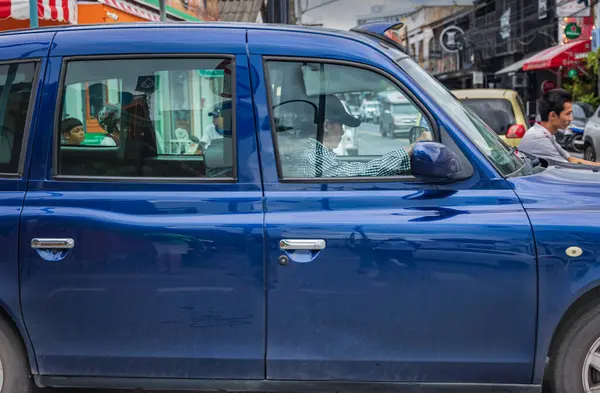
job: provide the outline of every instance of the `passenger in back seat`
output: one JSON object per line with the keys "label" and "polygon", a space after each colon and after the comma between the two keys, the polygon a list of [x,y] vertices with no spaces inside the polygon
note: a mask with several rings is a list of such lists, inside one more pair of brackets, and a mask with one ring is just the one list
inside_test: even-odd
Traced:
{"label": "passenger in back seat", "polygon": [[82,122],[77,119],[73,118],[67,118],[62,121],[60,127],[61,140],[61,144],[66,145],[80,145],[84,141],[85,137],[85,133]]}

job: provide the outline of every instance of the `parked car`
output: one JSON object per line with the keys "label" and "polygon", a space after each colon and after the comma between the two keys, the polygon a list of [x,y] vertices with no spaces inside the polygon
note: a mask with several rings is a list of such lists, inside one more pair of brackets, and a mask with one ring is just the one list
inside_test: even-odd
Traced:
{"label": "parked car", "polygon": [[374,123],[379,123],[380,113],[379,103],[376,101],[369,101],[367,100],[362,103],[360,110],[361,116],[360,115],[361,120]]}
{"label": "parked car", "polygon": [[[385,33],[400,26],[379,22],[343,32],[305,27],[207,23],[77,25],[0,33],[0,249],[0,393],[31,393],[34,387],[76,387],[270,391],[461,391],[538,392],[545,377],[556,393],[596,391],[600,353],[600,242],[600,173],[581,165],[559,165],[518,155]],[[391,90],[401,91],[422,114],[426,130],[414,145],[367,130],[357,156],[336,157],[330,152],[341,123],[354,126],[358,120],[341,111],[334,96]],[[173,137],[184,132],[200,141],[208,128],[222,136],[212,139],[209,150],[187,155],[169,147]],[[82,131],[99,136],[83,146],[69,135]],[[102,94],[90,101],[89,88],[97,83]],[[101,145],[109,131],[115,144]],[[217,104],[220,113],[207,112]]]}
{"label": "parked car", "polygon": [[591,161],[597,161],[598,157],[597,153],[600,148],[600,107],[596,109],[585,125],[583,141],[584,141],[584,159]]}
{"label": "parked car", "polygon": [[518,146],[523,136],[528,128],[524,106],[520,97],[516,91],[504,89],[458,89],[451,92],[477,114],[487,124],[510,146]]}
{"label": "parked car", "polygon": [[380,130],[381,135],[385,137],[409,137],[409,133],[412,127],[421,125],[422,115],[420,111],[401,93],[392,91],[380,94],[380,101],[383,109],[381,117]]}

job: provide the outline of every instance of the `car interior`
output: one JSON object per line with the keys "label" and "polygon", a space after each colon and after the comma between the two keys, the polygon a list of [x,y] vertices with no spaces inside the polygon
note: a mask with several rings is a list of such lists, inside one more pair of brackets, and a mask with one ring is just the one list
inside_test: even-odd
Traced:
{"label": "car interior", "polygon": [[[233,150],[232,133],[225,133],[224,139],[212,141],[210,148],[200,154],[180,155],[159,153],[156,129],[158,121],[152,118],[150,109],[150,99],[156,85],[145,83],[154,76],[135,76],[139,79],[135,83],[136,88],[133,93],[122,91],[120,95],[121,106],[119,136],[120,142],[117,147],[83,145],[75,146],[60,145],[60,140],[57,141],[60,149],[58,168],[58,174],[67,176],[173,178],[233,177]],[[223,108],[222,113],[225,129],[231,130],[231,109]],[[174,114],[163,111],[163,117],[174,118]],[[124,85],[132,81],[122,81]]]}

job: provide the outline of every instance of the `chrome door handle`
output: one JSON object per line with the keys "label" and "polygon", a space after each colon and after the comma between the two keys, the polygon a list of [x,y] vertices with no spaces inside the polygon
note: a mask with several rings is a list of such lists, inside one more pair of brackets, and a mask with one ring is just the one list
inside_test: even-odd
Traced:
{"label": "chrome door handle", "polygon": [[280,242],[280,250],[307,250],[314,251],[323,250],[326,246],[325,240],[319,239],[315,240],[309,239],[281,239]]}
{"label": "chrome door handle", "polygon": [[31,239],[31,247],[34,249],[72,249],[75,244],[74,240],[69,238],[65,239],[38,238]]}

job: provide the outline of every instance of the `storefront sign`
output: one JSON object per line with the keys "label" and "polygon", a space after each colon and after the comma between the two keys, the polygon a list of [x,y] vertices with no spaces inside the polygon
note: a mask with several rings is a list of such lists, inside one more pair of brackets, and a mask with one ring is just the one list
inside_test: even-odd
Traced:
{"label": "storefront sign", "polygon": [[108,11],[106,13],[107,17],[108,17],[114,20],[114,21],[118,21],[119,20],[119,16],[115,13]]}
{"label": "storefront sign", "polygon": [[575,39],[581,36],[581,28],[575,23],[568,23],[565,28],[565,34],[568,39]]}
{"label": "storefront sign", "polygon": [[556,83],[550,80],[545,80],[541,85],[541,90],[542,94],[543,94],[548,91],[556,88]]}
{"label": "storefront sign", "polygon": [[581,17],[590,16],[590,7],[587,7],[582,1],[581,3],[576,0],[557,0],[557,15],[559,18],[566,17]]}
{"label": "storefront sign", "polygon": [[510,38],[511,31],[510,20],[510,11],[511,13],[510,7],[502,14],[501,19],[501,25],[500,34],[503,39],[506,39]]}
{"label": "storefront sign", "polygon": [[541,19],[545,19],[547,16],[547,0],[539,0],[538,3],[538,17],[541,21]]}
{"label": "storefront sign", "polygon": [[440,43],[443,49],[449,52],[457,52],[463,48],[463,39],[464,31],[460,27],[452,25],[445,28],[442,32],[440,36]]}

